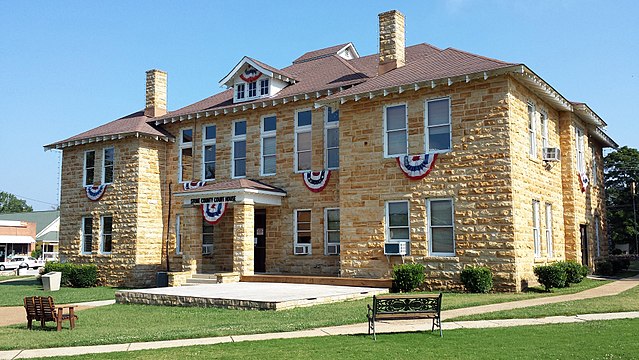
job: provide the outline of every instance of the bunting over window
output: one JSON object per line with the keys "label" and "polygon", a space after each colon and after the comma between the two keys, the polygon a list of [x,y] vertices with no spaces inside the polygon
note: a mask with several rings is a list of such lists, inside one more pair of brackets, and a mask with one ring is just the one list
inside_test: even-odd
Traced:
{"label": "bunting over window", "polygon": [[438,155],[439,154],[422,154],[420,155],[403,155],[396,158],[399,166],[403,173],[411,180],[420,180],[427,176],[433,168]]}
{"label": "bunting over window", "polygon": [[89,185],[85,187],[86,195],[89,200],[94,201],[98,201],[104,194],[106,190],[107,186],[107,184],[103,184],[97,186]]}
{"label": "bunting over window", "polygon": [[329,180],[331,171],[329,170],[321,170],[323,171],[315,172],[309,171],[302,174],[305,186],[313,192],[320,192],[326,187]]}
{"label": "bunting over window", "polygon": [[202,205],[202,209],[204,220],[208,223],[214,225],[220,222],[222,217],[226,210],[226,203],[207,203]]}

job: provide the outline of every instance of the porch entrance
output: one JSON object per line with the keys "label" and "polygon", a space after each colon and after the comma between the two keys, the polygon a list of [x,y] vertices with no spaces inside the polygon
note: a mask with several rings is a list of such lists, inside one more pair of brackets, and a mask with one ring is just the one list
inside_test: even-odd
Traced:
{"label": "porch entrance", "polygon": [[589,266],[588,239],[587,238],[587,226],[583,224],[580,227],[581,248],[582,256],[582,265],[587,266]]}
{"label": "porch entrance", "polygon": [[265,272],[266,270],[266,209],[255,209],[254,218],[254,272]]}

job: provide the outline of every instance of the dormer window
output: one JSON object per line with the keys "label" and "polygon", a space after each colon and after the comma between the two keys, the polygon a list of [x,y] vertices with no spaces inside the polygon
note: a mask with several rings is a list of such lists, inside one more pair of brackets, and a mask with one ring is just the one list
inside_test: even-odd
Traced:
{"label": "dormer window", "polygon": [[262,96],[269,95],[269,79],[264,79],[260,80],[260,95]]}
{"label": "dormer window", "polygon": [[233,100],[235,103],[255,100],[276,95],[279,91],[296,82],[295,79],[284,71],[277,69],[253,59],[244,57],[226,77],[220,81],[220,85],[234,89],[234,93]]}
{"label": "dormer window", "polygon": [[256,97],[257,95],[257,83],[255,82],[253,82],[248,84],[248,97],[251,98]]}
{"label": "dormer window", "polygon": [[245,84],[241,83],[236,85],[236,99],[244,99],[245,97]]}

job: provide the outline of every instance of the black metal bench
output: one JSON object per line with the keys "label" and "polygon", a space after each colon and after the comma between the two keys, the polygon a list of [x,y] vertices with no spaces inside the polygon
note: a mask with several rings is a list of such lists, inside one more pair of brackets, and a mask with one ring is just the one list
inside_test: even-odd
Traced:
{"label": "black metal bench", "polygon": [[438,295],[430,294],[420,294],[404,295],[406,294],[373,296],[373,306],[367,304],[368,310],[367,316],[369,325],[368,334],[372,334],[376,340],[375,321],[386,320],[426,319],[432,319],[432,332],[436,325],[440,331],[440,336],[443,336],[441,325],[441,312],[442,292]]}

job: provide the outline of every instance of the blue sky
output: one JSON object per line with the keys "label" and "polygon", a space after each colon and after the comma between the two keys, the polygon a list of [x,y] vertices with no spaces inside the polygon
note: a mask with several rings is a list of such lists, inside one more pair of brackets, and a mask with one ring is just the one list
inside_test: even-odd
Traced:
{"label": "blue sky", "polygon": [[570,100],[586,102],[609,124],[608,133],[621,145],[639,148],[639,132],[636,128],[639,93],[639,1],[594,1],[590,0],[518,1],[433,0],[429,1],[186,1],[0,1],[0,189],[24,197],[37,210],[48,209],[58,203],[59,155],[55,152],[44,152],[43,145],[66,138],[143,108],[146,70],[156,68],[167,71],[169,77],[168,94],[169,109],[176,109],[221,91],[218,83],[245,54],[279,68],[284,67],[304,52],[352,40],[361,56],[377,52],[377,13],[396,8],[406,14],[406,38],[409,45],[426,42],[442,48],[451,47],[511,62],[523,62]]}

